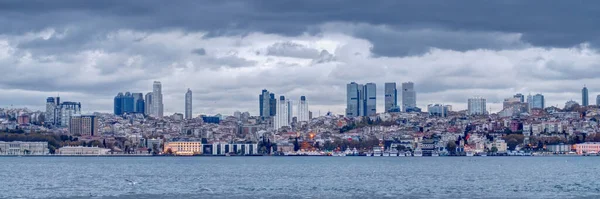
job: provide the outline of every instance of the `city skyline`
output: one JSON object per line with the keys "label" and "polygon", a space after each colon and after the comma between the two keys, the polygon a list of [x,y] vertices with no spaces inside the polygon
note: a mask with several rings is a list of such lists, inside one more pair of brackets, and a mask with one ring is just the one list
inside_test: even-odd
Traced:
{"label": "city skyline", "polygon": [[[501,110],[503,99],[516,93],[543,93],[548,106],[562,105],[569,99],[581,100],[581,85],[587,85],[591,97],[599,94],[600,54],[597,49],[597,35],[588,33],[598,31],[592,16],[598,15],[576,5],[568,5],[583,10],[580,16],[554,12],[553,5],[539,5],[529,2],[477,4],[407,3],[400,2],[383,7],[376,3],[356,2],[334,6],[343,14],[283,21],[288,10],[298,4],[275,5],[237,1],[237,4],[183,2],[164,11],[190,11],[186,21],[160,12],[132,12],[126,15],[105,12],[112,9],[143,10],[158,8],[156,4],[121,4],[106,2],[62,9],[66,2],[48,2],[40,4],[29,2],[7,2],[10,12],[1,12],[1,25],[14,28],[0,31],[0,64],[4,72],[0,79],[0,107],[27,107],[34,110],[45,110],[45,105],[38,100],[57,95],[83,103],[82,112],[112,112],[112,99],[116,93],[124,91],[152,91],[151,81],[160,81],[163,85],[164,114],[184,113],[184,93],[189,86],[195,92],[193,114],[230,114],[238,110],[258,115],[256,93],[265,87],[278,95],[293,96],[306,95],[311,101],[311,109],[315,113],[329,111],[343,115],[346,104],[344,96],[346,82],[372,82],[377,84],[377,94],[384,93],[384,82],[414,82],[418,94],[417,107],[424,108],[429,104],[442,103],[452,105],[457,110],[466,109],[466,99],[470,96],[486,97],[488,106],[493,112]],[[543,6],[530,14],[506,17],[496,14],[525,9],[533,6]],[[495,22],[482,25],[465,19],[463,14],[493,13],[476,19]],[[332,8],[332,3],[302,2],[308,13],[319,7]],[[470,7],[465,13],[449,12],[446,6],[453,8]],[[382,12],[353,11],[354,7],[376,8]],[[421,14],[423,10],[441,11],[436,17]],[[378,113],[385,110],[384,100],[376,100]],[[214,17],[214,12],[193,12],[199,8],[220,12],[221,17]],[[541,16],[555,24],[534,23]],[[159,19],[150,25],[147,19]],[[523,23],[532,25],[524,28]]]}

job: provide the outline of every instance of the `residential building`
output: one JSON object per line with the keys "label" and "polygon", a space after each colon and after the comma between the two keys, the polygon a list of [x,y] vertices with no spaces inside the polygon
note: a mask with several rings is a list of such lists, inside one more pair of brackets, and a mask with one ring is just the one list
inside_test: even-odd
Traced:
{"label": "residential building", "polygon": [[0,155],[49,155],[48,142],[26,142],[16,141],[10,142],[0,141]]}
{"label": "residential building", "polygon": [[584,142],[586,143],[575,144],[575,147],[576,153],[581,155],[583,154],[587,154],[591,153],[595,155],[600,151],[600,142]]}
{"label": "residential building", "polygon": [[58,122],[56,121],[55,120],[56,116],[55,115],[55,111],[60,103],[60,98],[58,97],[48,97],[46,101],[46,108],[45,117],[45,121],[44,121],[46,125],[56,125],[54,124]]}
{"label": "residential building", "polygon": [[523,94],[519,93],[516,94],[512,97],[519,99],[521,103],[524,103],[525,101],[525,96]]}
{"label": "residential building", "polygon": [[430,115],[442,117],[446,117],[449,111],[448,108],[448,106],[445,106],[441,104],[429,104],[427,107],[427,111],[429,114]]}
{"label": "residential building", "polygon": [[582,104],[580,105],[585,106],[589,106],[589,101],[588,90],[586,86],[584,84],[584,87],[582,89]]}
{"label": "residential building", "polygon": [[468,101],[468,113],[471,115],[484,115],[487,113],[486,108],[486,99],[484,98],[479,97],[475,97],[473,98],[469,98]]}
{"label": "residential building", "polygon": [[108,155],[110,150],[110,149],[103,148],[99,148],[98,146],[89,147],[77,146],[67,146],[59,148],[57,153],[60,155]]}
{"label": "residential building", "polygon": [[389,83],[385,83],[384,93],[385,107],[385,112],[388,112],[393,108],[398,106],[397,101],[397,92],[396,83],[392,82],[387,82]]}
{"label": "residential building", "polygon": [[92,136],[99,136],[98,129],[99,131],[99,124],[98,119],[96,116],[92,115],[75,115],[71,117],[69,128],[69,130],[71,135]]}
{"label": "residential building", "polygon": [[413,108],[417,107],[416,102],[416,92],[414,89],[414,83],[412,82],[406,82],[402,83],[402,110],[405,111],[411,108]]}
{"label": "residential building", "polygon": [[68,127],[70,122],[71,116],[79,114],[81,114],[81,104],[78,102],[62,102],[55,112],[55,115],[59,116],[54,120],[59,121],[58,126],[64,127]]}
{"label": "residential building", "polygon": [[308,101],[307,101],[305,96],[301,96],[298,105],[298,121],[301,122],[308,122],[310,119],[308,105]]}
{"label": "residential building", "polygon": [[289,103],[287,101],[284,96],[280,96],[279,100],[277,102],[277,107],[276,114],[274,118],[274,129],[278,130],[282,127],[291,125],[290,124],[289,118],[288,107]]}
{"label": "residential building", "polygon": [[153,112],[153,116],[158,117],[163,117],[163,107],[164,109],[163,103],[162,86],[161,82],[157,81],[154,81],[153,86],[152,99],[152,103],[153,109],[152,107]]}
{"label": "residential building", "polygon": [[188,89],[185,95],[185,119],[191,119],[192,117],[192,92],[188,87]]}

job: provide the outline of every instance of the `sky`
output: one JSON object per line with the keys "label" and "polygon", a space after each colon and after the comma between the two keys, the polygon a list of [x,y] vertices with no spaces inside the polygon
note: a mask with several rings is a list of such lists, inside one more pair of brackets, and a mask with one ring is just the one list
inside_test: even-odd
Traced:
{"label": "sky", "polygon": [[485,97],[492,112],[500,111],[502,100],[518,93],[544,94],[547,106],[563,106],[567,100],[581,101],[581,89],[586,84],[590,92],[590,103],[594,104],[600,91],[600,1],[484,1],[478,0],[452,1],[414,1],[374,0],[370,1],[314,0],[293,1],[285,0],[179,1],[172,3],[151,0],[141,1],[114,0],[94,1],[33,0],[27,1],[0,1],[0,107],[25,107],[35,110],[44,110],[46,97],[59,95],[62,101],[80,101],[84,112],[112,112],[114,96],[119,92],[151,92],[153,81],[162,81],[165,113],[184,112],[184,96],[189,87],[193,92],[193,114],[231,114],[237,110],[258,114],[258,96],[263,88],[297,102],[302,94],[308,98],[309,108],[314,114],[330,112],[344,114],[346,84],[375,82],[378,90],[378,113],[383,111],[383,87],[385,82],[414,82],[417,93],[417,105],[422,108],[434,103],[451,104],[455,110],[465,109],[468,97]]}

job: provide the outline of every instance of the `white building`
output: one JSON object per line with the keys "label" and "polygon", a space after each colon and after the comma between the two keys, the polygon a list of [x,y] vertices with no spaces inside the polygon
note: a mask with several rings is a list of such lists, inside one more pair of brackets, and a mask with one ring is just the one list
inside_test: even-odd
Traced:
{"label": "white building", "polygon": [[191,119],[192,117],[192,92],[188,87],[188,89],[185,95],[185,119]]}
{"label": "white building", "polygon": [[147,115],[152,115],[154,113],[153,109],[153,105],[152,101],[153,97],[152,92],[150,92],[145,95],[145,107],[144,114]]}
{"label": "white building", "polygon": [[307,101],[305,96],[301,96],[300,100],[298,104],[298,119],[297,117],[298,122],[302,122],[304,121],[308,122],[309,120],[309,116],[308,101]]}
{"label": "white building", "polygon": [[280,96],[279,100],[277,100],[276,105],[276,113],[274,117],[274,129],[278,130],[282,127],[287,126],[289,126],[290,122],[289,119],[289,115],[288,111],[289,111],[288,105],[289,105],[287,101],[284,96]]}
{"label": "white building", "polygon": [[0,141],[0,155],[49,155],[48,142],[24,142],[18,141],[8,142]]}
{"label": "white building", "polygon": [[58,149],[58,154],[61,155],[106,155],[109,153],[110,149],[96,147],[92,147],[74,146],[76,147],[70,146],[66,146]]}
{"label": "white building", "polygon": [[484,115],[487,113],[486,108],[486,99],[484,98],[479,97],[475,97],[473,98],[469,98],[468,101],[468,113],[471,115]]}
{"label": "white building", "polygon": [[153,111],[153,115],[156,117],[163,117],[163,102],[162,87],[161,82],[157,81],[154,81],[153,86],[152,101]]}

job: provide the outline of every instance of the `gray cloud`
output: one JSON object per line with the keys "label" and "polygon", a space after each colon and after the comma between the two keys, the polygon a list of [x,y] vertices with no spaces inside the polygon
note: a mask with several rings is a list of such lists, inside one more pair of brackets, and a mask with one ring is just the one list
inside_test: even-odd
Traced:
{"label": "gray cloud", "polygon": [[206,55],[206,50],[203,48],[200,48],[192,50],[193,55],[194,54],[201,55],[201,56]]}

